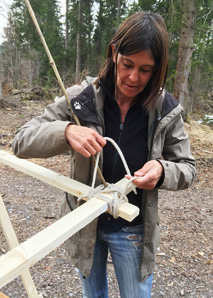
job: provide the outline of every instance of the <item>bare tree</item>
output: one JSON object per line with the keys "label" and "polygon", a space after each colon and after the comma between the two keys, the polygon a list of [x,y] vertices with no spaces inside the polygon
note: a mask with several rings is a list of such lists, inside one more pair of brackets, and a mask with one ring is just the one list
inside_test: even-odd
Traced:
{"label": "bare tree", "polygon": [[2,82],[0,80],[0,102],[3,98],[2,91]]}
{"label": "bare tree", "polygon": [[196,17],[196,5],[195,0],[183,0],[183,14],[181,30],[180,35],[179,48],[177,64],[176,69],[176,75],[173,94],[175,98],[179,101],[184,108],[184,119],[187,115],[188,111],[188,107],[190,106],[188,94],[188,80],[191,68],[191,61],[193,50],[193,41],[195,28],[194,25]]}
{"label": "bare tree", "polygon": [[68,39],[69,31],[69,22],[68,18],[69,6],[69,0],[66,0],[66,18],[65,22],[66,28],[65,43],[66,59],[66,67],[68,67],[68,43],[69,37]]}
{"label": "bare tree", "polygon": [[80,76],[81,66],[81,42],[80,38],[81,34],[81,22],[82,18],[81,5],[81,0],[78,0],[78,27],[77,34],[76,51],[76,81],[78,81]]}

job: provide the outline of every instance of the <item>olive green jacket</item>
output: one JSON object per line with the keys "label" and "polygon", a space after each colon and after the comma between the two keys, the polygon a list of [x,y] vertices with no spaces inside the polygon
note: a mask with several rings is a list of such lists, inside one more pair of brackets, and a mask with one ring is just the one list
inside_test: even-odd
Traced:
{"label": "olive green jacket", "polygon": [[[164,168],[164,178],[159,189],[176,190],[187,189],[192,183],[196,176],[195,161],[191,154],[189,140],[184,131],[184,126],[181,115],[182,108],[166,90],[158,99],[156,107],[149,112],[149,118],[148,129],[149,133],[148,144],[148,160],[159,160]],[[33,157],[45,158],[71,151],[70,177],[87,185],[91,185],[92,181],[93,169],[91,158],[86,158],[72,149],[66,142],[64,133],[67,125],[74,122],[70,110],[64,97],[58,99],[46,108],[44,114],[33,119],[20,128],[16,134],[12,146],[15,155],[21,158],[35,158]],[[71,100],[73,109],[79,118],[82,125],[92,128],[104,136],[104,115],[103,110],[106,94],[100,87],[96,89],[95,85],[88,85],[89,81],[85,81],[80,85],[75,85],[67,89],[68,95]],[[155,258],[157,246],[160,238],[158,214],[158,188],[153,188],[155,189],[143,192],[142,207],[142,215],[144,230],[143,245],[143,256],[141,262],[141,280],[146,279],[153,271],[155,263]],[[77,268],[81,270],[84,276],[89,276],[93,260],[93,255],[96,238],[97,218],[66,241],[66,247],[74,262]],[[66,194],[62,204],[60,216],[67,214],[71,210],[76,208],[76,198],[71,195]],[[100,184],[100,178],[97,177],[96,185]],[[90,120],[87,122],[87,115],[91,114]],[[102,158],[100,158],[100,167],[102,170]],[[95,110],[91,110],[91,104]],[[88,111],[86,108],[89,103]]]}

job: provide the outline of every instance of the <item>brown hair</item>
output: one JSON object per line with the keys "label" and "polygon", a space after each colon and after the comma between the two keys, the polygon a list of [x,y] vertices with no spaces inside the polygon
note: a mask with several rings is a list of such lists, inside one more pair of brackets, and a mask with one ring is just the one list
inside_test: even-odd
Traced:
{"label": "brown hair", "polygon": [[149,50],[155,62],[155,66],[152,77],[145,88],[142,92],[143,106],[148,110],[154,107],[157,100],[165,85],[168,68],[168,35],[165,24],[162,18],[159,14],[148,12],[139,12],[132,15],[125,20],[120,26],[116,32],[108,46],[107,55],[106,60],[99,74],[97,82],[101,79],[105,83],[107,78],[113,79],[115,74],[114,67],[112,49],[111,45],[113,44],[115,49],[116,57],[119,53],[126,56],[137,53],[142,51]]}

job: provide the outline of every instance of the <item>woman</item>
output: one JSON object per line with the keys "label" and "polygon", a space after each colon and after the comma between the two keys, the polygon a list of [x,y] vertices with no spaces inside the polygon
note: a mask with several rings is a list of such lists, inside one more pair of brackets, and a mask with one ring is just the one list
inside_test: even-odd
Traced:
{"label": "woman", "polygon": [[[96,80],[89,84],[88,79],[80,85],[73,86],[67,90],[73,110],[78,117],[82,126],[76,126],[64,97],[46,108],[44,115],[35,118],[26,124],[17,132],[13,144],[14,153],[21,158],[40,157],[49,157],[71,150],[71,178],[87,184],[91,185],[93,173],[93,165],[90,156],[101,151],[100,167],[107,182],[112,183],[116,182],[125,176],[125,170],[116,152],[111,144],[106,143],[104,136],[110,137],[117,142],[123,152],[132,175],[138,178],[133,181],[137,189],[137,194],[132,193],[128,195],[129,202],[140,208],[140,215],[130,223],[120,218],[116,219],[108,214],[103,214],[67,241],[66,246],[79,271],[83,287],[83,297],[108,297],[106,264],[109,249],[118,281],[121,297],[151,297],[152,278],[155,261],[155,255],[159,239],[158,204],[158,188],[172,190],[185,189],[191,185],[196,175],[195,162],[191,154],[189,141],[184,132],[184,127],[181,115],[182,107],[164,88],[168,65],[168,35],[163,21],[160,15],[147,12],[139,12],[129,17],[118,29],[109,45],[106,61]],[[61,216],[76,208],[76,197],[66,194],[61,211]],[[101,184],[100,178],[96,177],[96,185]],[[131,179],[131,175],[126,175],[127,179]]]}

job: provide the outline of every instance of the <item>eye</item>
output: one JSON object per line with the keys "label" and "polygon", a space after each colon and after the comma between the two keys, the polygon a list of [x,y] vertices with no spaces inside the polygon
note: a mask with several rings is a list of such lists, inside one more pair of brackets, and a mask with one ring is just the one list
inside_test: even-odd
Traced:
{"label": "eye", "polygon": [[141,71],[143,73],[147,74],[151,72],[151,69],[146,69],[142,68]]}
{"label": "eye", "polygon": [[123,62],[124,67],[128,69],[132,67],[131,66],[130,64],[127,64]]}

